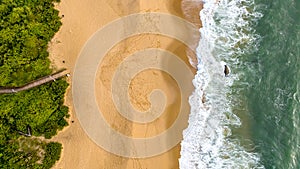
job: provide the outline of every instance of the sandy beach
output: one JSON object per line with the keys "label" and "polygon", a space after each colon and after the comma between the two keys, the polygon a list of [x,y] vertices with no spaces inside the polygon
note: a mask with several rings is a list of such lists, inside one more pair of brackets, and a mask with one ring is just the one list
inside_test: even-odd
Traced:
{"label": "sandy beach", "polygon": [[[84,1],[76,0],[63,0],[55,6],[60,12],[63,25],[59,31],[52,40],[49,46],[50,58],[55,69],[66,68],[71,74],[68,80],[70,86],[66,94],[65,103],[70,110],[69,126],[52,139],[63,144],[63,149],[61,159],[54,167],[56,169],[144,169],[174,169],[179,168],[178,163],[178,159],[180,156],[180,144],[179,144],[167,152],[160,155],[148,158],[126,158],[115,155],[102,149],[92,141],[82,128],[76,116],[73,106],[72,86],[72,73],[81,50],[89,38],[98,30],[112,21],[119,18],[130,14],[150,12],[160,12],[174,15],[183,18],[194,23],[197,27],[201,26],[198,15],[201,5],[193,1],[187,1],[183,3],[179,0],[158,0],[154,2],[145,0],[112,0],[108,1],[102,0],[88,0]],[[147,48],[160,48],[171,52],[182,59],[190,68],[195,74],[196,70],[190,65],[188,56],[195,61],[195,54],[181,42],[166,36],[151,34],[144,34],[133,36],[115,45],[106,55],[100,64],[97,74],[95,84],[97,102],[105,118],[115,130],[125,135],[142,138],[154,136],[164,131],[170,127],[176,118],[179,112],[181,99],[180,92],[175,80],[170,75],[158,70],[149,70],[139,73],[131,82],[129,90],[130,101],[136,109],[143,111],[147,110],[151,105],[147,98],[153,89],[161,89],[165,94],[167,98],[167,107],[159,118],[151,123],[145,124],[133,123],[120,116],[118,112],[115,108],[110,93],[110,86],[113,74],[121,62],[127,57],[137,51]],[[191,37],[191,40],[196,42],[199,37]],[[191,79],[185,83],[193,83]],[[182,3],[185,10],[181,10]],[[186,112],[186,120],[189,112]]]}

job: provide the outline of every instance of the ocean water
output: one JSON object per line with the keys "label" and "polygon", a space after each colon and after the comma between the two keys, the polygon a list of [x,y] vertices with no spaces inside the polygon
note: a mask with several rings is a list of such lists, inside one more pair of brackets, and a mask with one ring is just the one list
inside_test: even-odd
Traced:
{"label": "ocean water", "polygon": [[[181,144],[181,155],[179,162],[181,169],[211,168],[216,169],[220,168],[245,169],[249,168],[292,169],[300,168],[300,30],[300,0],[219,0],[204,0],[204,7],[201,11],[200,15],[203,26],[200,30],[201,36],[197,50],[198,62],[198,70],[193,82],[195,89],[189,100],[191,107],[188,127],[183,133],[183,140]],[[230,67],[231,73],[229,77],[224,77],[224,63]]]}

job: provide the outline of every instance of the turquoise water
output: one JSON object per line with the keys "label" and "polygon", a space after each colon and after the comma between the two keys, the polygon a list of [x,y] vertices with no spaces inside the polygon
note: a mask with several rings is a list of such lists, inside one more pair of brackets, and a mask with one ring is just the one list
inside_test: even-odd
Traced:
{"label": "turquoise water", "polygon": [[[205,0],[203,10],[199,13],[204,27],[200,28],[201,36],[198,48],[198,71],[193,82],[195,87],[195,91],[190,98],[191,111],[189,119],[189,126],[183,133],[183,139],[181,146],[180,168],[184,169],[213,168],[277,168],[281,169],[300,168],[300,30],[300,0],[220,0],[219,4],[213,0]],[[224,77],[223,71],[224,63],[231,67],[230,77]],[[200,102],[204,96],[208,100],[204,103]]]}

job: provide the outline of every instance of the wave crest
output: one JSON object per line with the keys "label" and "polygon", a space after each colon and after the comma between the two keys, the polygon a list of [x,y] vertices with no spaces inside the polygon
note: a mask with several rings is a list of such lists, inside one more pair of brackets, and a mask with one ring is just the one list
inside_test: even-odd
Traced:
{"label": "wave crest", "polygon": [[190,98],[191,111],[189,119],[189,126],[183,133],[183,140],[181,144],[181,157],[179,160],[180,168],[184,169],[201,168],[264,168],[259,163],[259,154],[252,152],[246,151],[244,147],[240,145],[239,140],[230,138],[231,134],[231,128],[243,125],[238,116],[233,113],[230,106],[230,101],[227,96],[234,81],[239,79],[240,73],[232,73],[230,78],[224,78],[222,61],[229,63],[234,67],[239,64],[239,55],[255,50],[259,39],[252,27],[256,24],[256,22],[262,15],[255,10],[255,4],[250,0],[205,0],[203,9],[201,10],[200,15],[203,27],[200,30],[201,36],[197,50],[198,64],[198,70],[193,83],[195,87],[195,91]]}

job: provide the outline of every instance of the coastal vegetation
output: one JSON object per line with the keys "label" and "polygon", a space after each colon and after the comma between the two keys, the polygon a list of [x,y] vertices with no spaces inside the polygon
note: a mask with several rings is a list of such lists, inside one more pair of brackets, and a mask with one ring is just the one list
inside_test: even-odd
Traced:
{"label": "coastal vegetation", "polygon": [[[66,119],[68,116],[68,108],[63,105],[64,94],[68,85],[64,78],[53,82],[42,85],[29,90],[11,94],[0,94],[0,168],[51,168],[58,159],[59,159],[62,147],[60,143],[51,142],[46,140],[57,134],[57,131],[68,125]],[[24,85],[32,81],[52,73],[53,71],[50,67],[49,54],[47,50],[48,44],[61,25],[60,18],[56,9],[54,9],[54,3],[59,1],[47,0],[1,0],[0,11],[0,88],[15,87]],[[27,133],[29,126],[32,137],[26,137],[19,133]]]}

